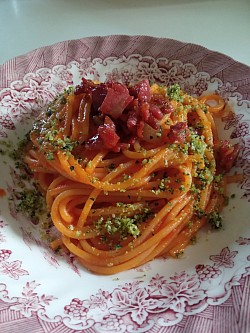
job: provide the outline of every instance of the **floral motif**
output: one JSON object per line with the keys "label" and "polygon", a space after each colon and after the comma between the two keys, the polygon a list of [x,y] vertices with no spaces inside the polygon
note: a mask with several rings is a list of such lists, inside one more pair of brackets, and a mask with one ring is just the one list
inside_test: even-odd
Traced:
{"label": "floral motif", "polygon": [[31,109],[31,106],[27,97],[27,93],[21,92],[17,90],[12,89],[8,89],[8,94],[5,95],[0,102],[0,108],[7,113],[9,112],[12,116],[14,118],[18,119],[20,111],[23,113],[29,114]]}
{"label": "floral motif", "polygon": [[120,73],[117,68],[113,69],[111,72],[105,73],[106,79],[106,81],[111,82],[113,82],[120,81],[121,77]]}
{"label": "floral motif", "polygon": [[0,228],[3,228],[8,225],[5,221],[0,219]]}
{"label": "floral motif", "polygon": [[25,270],[21,268],[22,262],[22,261],[17,260],[12,262],[2,261],[0,264],[0,272],[7,275],[11,278],[17,280],[21,277],[19,276],[28,275],[30,274]]}
{"label": "floral motif", "polygon": [[97,69],[95,68],[94,63],[97,61],[92,61],[92,59],[90,57],[85,59],[81,58],[80,57],[80,62],[79,71],[80,77],[84,76],[85,77],[92,75],[94,80],[99,80],[100,76]]}
{"label": "floral motif", "polygon": [[62,257],[64,257],[69,265],[69,266],[77,275],[81,276],[81,274],[79,269],[77,265],[77,260],[75,256],[73,255],[68,251],[68,252],[66,251],[62,251],[61,253]]}
{"label": "floral motif", "polygon": [[111,294],[106,291],[99,290],[97,294],[90,296],[90,298],[85,300],[80,300],[76,298],[72,299],[71,303],[64,308],[66,314],[70,315],[75,319],[87,319],[87,314],[93,309],[99,309],[103,311],[105,320],[111,316],[115,316],[121,318],[130,318],[130,321],[140,325],[144,324],[151,315],[164,312],[168,310],[172,310],[176,313],[185,313],[187,307],[197,304],[206,297],[205,292],[200,287],[200,282],[196,275],[191,276],[184,272],[170,277],[170,282],[164,277],[158,274],[151,279],[147,288],[143,287],[142,282],[138,281],[131,283],[126,283],[116,288]]}
{"label": "floral motif", "polygon": [[195,91],[197,96],[203,95],[201,94],[208,89],[208,83],[206,78],[200,77],[199,77],[195,83]]}
{"label": "floral motif", "polygon": [[85,306],[91,309],[98,308],[103,311],[108,307],[107,303],[110,297],[110,294],[106,291],[99,289],[97,294],[90,296],[89,300],[85,300],[84,303]]}
{"label": "floral motif", "polygon": [[17,298],[16,304],[11,306],[10,309],[17,311],[20,311],[22,315],[26,317],[30,317],[34,311],[35,312],[36,312],[41,309],[45,309],[46,306],[49,305],[52,300],[56,299],[55,297],[51,296],[47,296],[43,294],[42,296],[39,296],[35,290],[40,284],[34,281],[30,282],[27,282],[25,286],[24,288],[23,286],[22,297]]}
{"label": "floral motif", "polygon": [[131,69],[127,68],[127,69],[122,70],[121,75],[121,82],[125,84],[129,84],[129,83],[133,82],[134,78],[134,74]]}
{"label": "floral motif", "polygon": [[240,237],[239,238],[236,242],[240,245],[250,245],[250,238]]}
{"label": "floral motif", "polygon": [[25,94],[26,99],[31,101],[42,102],[42,106],[45,105],[52,100],[57,92],[54,88],[52,84],[52,82],[45,82],[47,81],[41,82],[42,83],[35,81],[37,80],[30,79],[29,83],[29,87],[23,88],[21,92]]}
{"label": "floral motif", "polygon": [[162,287],[161,295],[164,296],[164,307],[169,308],[177,312],[183,313],[185,310],[187,304],[190,305],[196,304],[205,298],[205,293],[200,287],[200,283],[196,275],[190,276],[184,272],[171,278],[172,282],[168,283],[164,283]]}
{"label": "floral motif", "polygon": [[236,91],[237,89],[237,87],[233,86],[234,85],[229,82],[224,83],[226,84],[220,84],[219,88],[215,91],[225,100],[228,101],[230,97],[237,95]]}
{"label": "floral motif", "polygon": [[56,76],[57,76],[60,81],[65,82],[66,82],[67,85],[73,85],[73,75],[71,71],[65,66],[61,66],[59,65],[54,67],[54,71],[53,71]]}
{"label": "floral motif", "polygon": [[234,265],[234,263],[232,259],[238,254],[238,251],[230,251],[228,247],[224,247],[226,248],[223,248],[219,255],[211,255],[210,258],[215,264],[217,267],[221,267],[222,266],[226,268],[232,268]]}
{"label": "floral motif", "polygon": [[140,282],[141,281],[137,280],[130,283],[126,283],[123,285],[118,287],[123,291],[129,293],[127,294],[132,294],[137,290],[140,288]]}
{"label": "floral motif", "polygon": [[231,128],[232,127],[237,127],[240,121],[244,116],[243,114],[235,114],[234,112],[230,111],[227,116],[226,116],[222,118],[225,123],[224,129],[227,130]]}
{"label": "floral motif", "polygon": [[191,64],[184,64],[182,70],[182,72],[181,73],[184,79],[187,79],[192,76],[196,74],[197,72],[196,67]]}
{"label": "floral motif", "polygon": [[242,159],[246,160],[245,159],[248,161],[249,156],[250,158],[250,139],[249,137],[247,138],[242,139]]}
{"label": "floral motif", "polygon": [[162,289],[163,285],[165,285],[167,281],[166,281],[165,277],[158,275],[160,274],[155,274],[157,275],[151,279],[149,283],[149,285],[148,285],[152,292],[158,291]]}
{"label": "floral motif", "polygon": [[44,250],[43,252],[43,256],[48,263],[53,266],[57,268],[60,266],[60,265],[56,256],[54,252],[50,250]]}
{"label": "floral motif", "polygon": [[47,104],[68,85],[73,84],[73,74],[64,66],[59,65],[54,67],[52,71],[48,69],[41,69],[37,71],[35,75],[28,74],[24,77],[23,82],[17,81],[11,83],[11,88],[7,88],[2,91],[0,97],[0,109],[2,113],[0,115],[0,134],[2,137],[6,137],[6,133],[4,129],[14,130],[15,126],[14,122],[24,123],[32,117],[36,116],[42,107]]}
{"label": "floral motif", "polygon": [[85,303],[77,298],[74,298],[69,305],[68,305],[64,307],[64,311],[65,313],[70,315],[74,318],[80,320],[86,319],[87,315],[88,309],[85,305],[82,304]]}
{"label": "floral motif", "polygon": [[10,116],[10,114],[4,114],[0,115],[0,123],[1,127],[6,129],[13,130],[16,128],[15,125]]}
{"label": "floral motif", "polygon": [[2,249],[1,251],[0,249],[0,262],[7,260],[8,260],[12,252],[11,250]]}
{"label": "floral motif", "polygon": [[113,315],[104,316],[102,322],[103,323],[97,323],[95,326],[98,332],[105,333],[119,333],[126,332],[126,325],[125,325],[123,320],[116,316],[117,315],[111,314]]}
{"label": "floral motif", "polygon": [[[168,81],[172,81],[171,78],[174,77],[175,79],[176,71],[174,67],[172,70],[173,74],[171,73],[171,69],[168,74],[166,72],[165,75],[163,73],[159,67],[158,67],[157,63],[153,61],[152,63],[146,62],[139,62],[137,70],[136,75],[139,80],[147,79],[152,82],[159,81],[160,77],[162,81],[162,78],[165,83],[167,78],[170,80]],[[164,78],[165,79],[163,79],[163,74],[164,76]]]}
{"label": "floral motif", "polygon": [[200,280],[205,281],[215,278],[217,278],[222,272],[218,267],[209,265],[196,265],[196,271],[198,275]]}
{"label": "floral motif", "polygon": [[230,138],[234,139],[235,138],[243,137],[249,134],[249,124],[247,122],[243,122],[241,123],[235,128],[230,137]]}
{"label": "floral motif", "polygon": [[23,262],[18,260],[11,262],[7,261],[12,253],[12,251],[3,249],[1,250],[0,251],[0,272],[3,274],[7,275],[11,278],[17,280],[21,277],[19,276],[28,275],[29,275],[28,271],[25,270],[21,268],[22,263]]}
{"label": "floral motif", "polygon": [[130,314],[133,321],[140,325],[145,321],[148,316],[148,313],[153,311],[157,308],[161,306],[161,301],[148,297],[150,296],[146,290],[142,288],[136,290],[133,294],[128,294],[128,293],[118,289],[113,291],[111,301],[113,305],[109,310],[111,314],[115,314],[119,316],[123,316],[127,314]]}

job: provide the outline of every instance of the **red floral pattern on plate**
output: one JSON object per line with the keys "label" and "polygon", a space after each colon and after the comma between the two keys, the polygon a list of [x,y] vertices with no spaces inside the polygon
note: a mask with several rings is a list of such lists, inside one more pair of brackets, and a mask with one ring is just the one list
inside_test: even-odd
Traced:
{"label": "red floral pattern on plate", "polygon": [[0,252],[0,273],[3,274],[7,275],[11,278],[17,280],[22,276],[25,275],[29,275],[28,271],[25,270],[21,268],[22,264],[22,261],[18,260],[16,260],[12,262],[8,261],[9,258],[12,253],[12,251],[11,250],[1,249]]}
{"label": "red floral pattern on plate", "polygon": [[[92,332],[105,332],[109,328],[109,332],[125,332],[124,328],[131,332],[135,332],[143,328],[143,332],[150,332],[153,322],[158,323],[159,332],[162,331],[160,327],[168,326],[179,323],[186,316],[201,312],[207,309],[210,304],[218,304],[218,294],[212,294],[208,284],[204,283],[217,278],[217,283],[221,284],[224,289],[224,293],[222,299],[222,303],[230,296],[232,287],[239,285],[239,276],[236,274],[230,278],[225,278],[224,270],[236,266],[233,260],[236,256],[238,251],[231,251],[227,247],[221,250],[220,254],[210,256],[210,260],[214,261],[214,265],[197,265],[196,270],[198,274],[189,275],[184,271],[169,278],[158,274],[152,277],[146,287],[143,282],[138,280],[131,283],[127,283],[117,286],[111,293],[101,289],[87,299],[73,298],[70,303],[64,307],[64,312],[68,319],[64,323],[64,327],[68,326],[70,318],[75,322],[75,325],[71,324],[75,329],[93,327]],[[8,291],[4,285],[0,285],[2,304],[10,310],[15,311],[20,315],[27,317],[35,317],[40,320],[44,318],[44,312],[47,306],[57,299],[53,296],[40,295],[34,290],[41,285],[34,281],[26,283],[20,297],[8,298]],[[12,251],[4,251],[0,254],[7,260]],[[59,322],[63,319],[60,317],[49,320],[51,322]],[[91,321],[97,310],[99,320]],[[231,262],[225,264],[225,258]],[[248,277],[247,270],[244,275]],[[129,330],[131,326],[135,330]],[[82,326],[78,326],[77,321]],[[224,279],[224,283],[220,282]]]}
{"label": "red floral pattern on plate", "polygon": [[240,237],[236,242],[240,245],[250,245],[250,238],[246,238]]}
{"label": "red floral pattern on plate", "polygon": [[[227,323],[224,309],[233,308],[235,313],[230,316],[230,325],[234,332],[248,332],[250,319],[249,282],[249,235],[246,228],[249,214],[245,211],[248,206],[245,205],[250,198],[250,141],[249,134],[250,96],[248,86],[250,79],[250,67],[239,64],[228,57],[193,44],[187,44],[172,40],[141,36],[109,36],[70,41],[39,49],[10,61],[0,67],[0,135],[3,140],[15,141],[17,136],[25,132],[41,108],[66,86],[78,83],[81,76],[103,81],[107,80],[111,81],[118,80],[125,83],[146,78],[155,81],[168,84],[177,83],[190,94],[199,96],[209,91],[219,93],[236,113],[229,112],[221,124],[227,138],[240,143],[242,148],[237,164],[244,174],[244,181],[236,188],[236,197],[225,213],[230,225],[234,229],[236,241],[227,228],[222,238],[216,233],[211,234],[216,252],[209,257],[208,253],[214,252],[211,248],[206,249],[204,236],[198,245],[203,255],[199,258],[199,251],[190,252],[195,255],[188,266],[184,266],[188,257],[176,262],[168,259],[153,262],[113,278],[107,277],[95,277],[77,265],[73,256],[60,257],[51,252],[41,239],[34,225],[18,214],[16,210],[15,191],[19,185],[20,179],[6,156],[2,168],[7,173],[1,183],[13,200],[6,201],[1,209],[1,239],[9,250],[3,250],[1,262],[0,303],[0,330],[18,331],[22,333],[23,326],[18,326],[25,318],[29,318],[33,332],[70,332],[83,331],[89,333],[100,332],[192,332],[196,330],[210,332],[221,332]],[[8,256],[19,253],[22,248],[22,258],[28,271],[22,268],[22,262],[18,260],[10,261]],[[238,230],[231,222],[236,216],[234,209],[243,213]],[[37,273],[37,262],[51,279]],[[214,319],[219,314],[221,319],[218,326]],[[37,288],[45,290],[41,295],[36,292]],[[23,287],[22,295],[17,295]],[[56,296],[44,296],[52,294]]]}
{"label": "red floral pattern on plate", "polygon": [[226,268],[231,268],[234,266],[233,257],[234,259],[238,252],[239,251],[233,251],[231,252],[228,247],[227,247],[223,249],[219,255],[211,255],[210,258],[215,264],[215,266],[220,267],[222,266]]}

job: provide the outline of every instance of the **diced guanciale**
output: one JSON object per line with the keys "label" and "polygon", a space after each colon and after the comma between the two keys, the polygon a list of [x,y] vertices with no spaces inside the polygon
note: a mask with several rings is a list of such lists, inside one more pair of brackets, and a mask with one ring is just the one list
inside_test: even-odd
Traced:
{"label": "diced guanciale", "polygon": [[240,150],[240,146],[239,144],[231,145],[229,141],[228,140],[224,140],[221,145],[217,148],[216,154],[216,158],[217,172],[220,173],[226,173],[230,171],[231,169],[235,164],[238,155]]}
{"label": "diced guanciale", "polygon": [[[158,94],[152,94],[149,81],[145,79],[132,86],[128,86],[120,83],[104,83],[98,84],[83,78],[81,85],[77,86],[74,92],[76,95],[83,94],[89,95],[92,102],[91,113],[95,128],[94,132],[92,131],[92,136],[87,139],[84,146],[88,149],[96,150],[105,147],[116,152],[137,140],[137,138],[143,138],[145,125],[147,129],[151,128],[153,133],[159,131],[160,127],[160,122],[165,114],[172,113],[174,109],[167,96]],[[185,136],[182,130],[187,131],[179,124],[175,125],[177,126],[170,129],[169,140],[181,142],[185,141]]]}
{"label": "diced guanciale", "polygon": [[117,144],[120,139],[120,138],[116,133],[116,128],[114,122],[109,118],[111,117],[106,116],[105,119],[104,124],[99,126],[98,129],[98,133],[100,137],[103,141],[106,147],[110,149],[114,148]]}
{"label": "diced guanciale", "polygon": [[106,114],[112,116],[112,118],[117,119],[121,116],[126,107],[132,102],[133,98],[133,97],[129,95],[129,92],[126,86],[123,85],[118,83],[114,83],[111,88],[108,88],[107,94],[104,99],[100,107],[100,111],[104,114]]}
{"label": "diced guanciale", "polygon": [[170,126],[170,130],[168,134],[168,137],[169,143],[184,143],[186,140],[187,136],[189,133],[189,131],[187,127],[187,123],[185,122],[179,122],[174,125]]}

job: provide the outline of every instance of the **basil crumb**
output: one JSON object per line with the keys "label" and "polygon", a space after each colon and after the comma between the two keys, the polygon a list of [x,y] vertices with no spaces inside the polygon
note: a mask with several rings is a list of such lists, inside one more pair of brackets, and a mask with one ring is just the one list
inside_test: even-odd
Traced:
{"label": "basil crumb", "polygon": [[86,167],[92,167],[92,160],[89,160],[87,163]]}
{"label": "basil crumb", "polygon": [[181,252],[176,252],[175,255],[177,259],[181,258],[183,256],[184,252],[185,251],[179,251]]}
{"label": "basil crumb", "polygon": [[111,219],[107,219],[104,225],[104,226],[106,230],[109,234],[113,234],[117,232],[117,231],[121,233],[122,238],[126,237],[128,234],[137,237],[140,233],[138,226],[135,224],[136,220],[135,218],[123,217],[116,217],[118,218]]}
{"label": "basil crumb", "polygon": [[[132,236],[135,238],[139,236],[140,234],[140,230],[138,226],[140,223],[145,222],[150,215],[151,214],[150,210],[145,210],[145,213],[140,214],[136,214],[132,217],[124,216],[112,216],[105,219],[101,216],[95,223],[95,228],[98,233],[102,233],[105,232],[108,234],[113,235],[118,233],[120,237],[120,239],[126,239],[127,236]],[[117,206],[119,207],[128,206],[125,204],[121,203],[117,203]]]}
{"label": "basil crumb", "polygon": [[17,211],[20,212],[28,214],[31,218],[38,217],[38,215],[42,213],[44,206],[44,200],[42,196],[37,189],[25,189],[22,191],[17,193],[19,197],[20,202],[17,205]]}
{"label": "basil crumb", "polygon": [[67,98],[66,100],[65,96],[62,96],[61,100],[60,101],[61,104],[63,105],[67,103]]}
{"label": "basil crumb", "polygon": [[108,166],[109,171],[111,171],[115,169],[115,165],[116,164],[112,163]]}
{"label": "basil crumb", "polygon": [[159,183],[158,187],[160,190],[161,191],[165,191],[165,178],[162,178],[160,184]]}
{"label": "basil crumb", "polygon": [[222,219],[221,215],[217,212],[212,212],[207,216],[208,218],[208,223],[211,225],[212,229],[221,229],[222,227]]}
{"label": "basil crumb", "polygon": [[205,210],[200,209],[199,207],[195,207],[195,213],[196,215],[199,219],[206,215],[207,214],[203,211]]}
{"label": "basil crumb", "polygon": [[46,155],[46,159],[49,160],[54,160],[54,156],[53,152],[47,152]]}
{"label": "basil crumb", "polygon": [[192,131],[192,129],[190,129],[190,149],[193,153],[197,153],[203,156],[207,147],[207,145],[204,140],[204,136],[200,136]]}
{"label": "basil crumb", "polygon": [[156,137],[160,138],[162,135],[162,133],[161,132],[157,132],[156,135]]}
{"label": "basil crumb", "polygon": [[182,191],[180,192],[185,191],[185,186],[183,185],[182,184],[179,188],[179,190]]}
{"label": "basil crumb", "polygon": [[48,108],[48,110],[46,112],[46,116],[49,117],[54,113],[54,110],[50,108]]}
{"label": "basil crumb", "polygon": [[8,152],[9,157],[13,159],[14,161],[18,161],[23,159],[23,153],[24,149],[28,144],[30,141],[30,137],[29,139],[30,132],[26,133],[26,134],[24,139],[20,141],[16,149],[12,149],[14,150]]}
{"label": "basil crumb", "polygon": [[173,84],[175,85],[171,85],[167,90],[167,94],[170,99],[170,100],[174,100],[178,102],[183,102],[184,98],[182,95],[182,92],[180,86],[177,84]]}
{"label": "basil crumb", "polygon": [[70,166],[70,170],[73,171],[74,170],[74,166]]}
{"label": "basil crumb", "polygon": [[200,189],[198,189],[193,183],[190,189],[190,192],[194,194],[199,194],[200,193]]}
{"label": "basil crumb", "polygon": [[172,195],[174,192],[174,190],[171,186],[167,191],[171,193]]}

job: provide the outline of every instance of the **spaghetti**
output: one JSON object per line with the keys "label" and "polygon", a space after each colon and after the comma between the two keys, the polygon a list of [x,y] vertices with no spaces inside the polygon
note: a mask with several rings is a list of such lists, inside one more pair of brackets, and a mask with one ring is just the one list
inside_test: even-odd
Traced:
{"label": "spaghetti", "polygon": [[197,99],[184,93],[178,85],[167,87],[155,84],[151,86],[147,80],[128,86],[118,83],[96,83],[82,78],[81,85],[66,90],[60,95],[43,111],[35,122],[30,134],[30,143],[26,149],[25,160],[44,195],[54,224],[61,236],[50,244],[52,248],[65,247],[77,257],[80,263],[90,270],[99,274],[112,274],[136,267],[149,261],[156,257],[169,255],[179,256],[200,228],[209,222],[217,229],[221,226],[220,212],[225,202],[227,176],[224,175],[232,168],[240,147],[230,145],[228,141],[220,141],[213,118],[224,108],[225,102],[217,95],[210,95]]}

